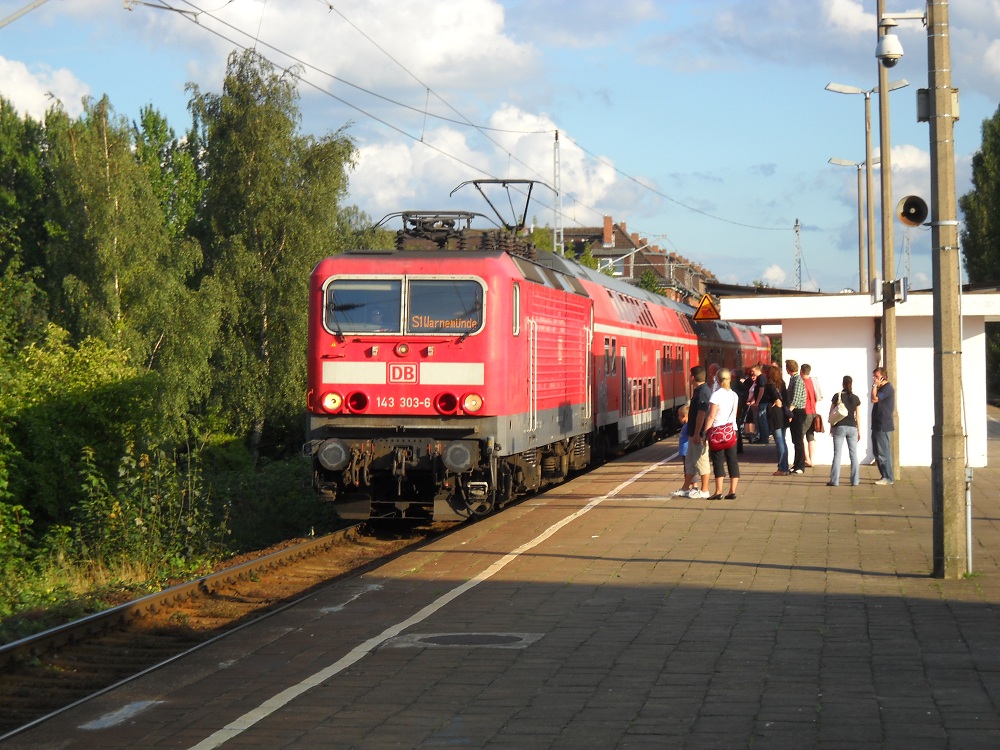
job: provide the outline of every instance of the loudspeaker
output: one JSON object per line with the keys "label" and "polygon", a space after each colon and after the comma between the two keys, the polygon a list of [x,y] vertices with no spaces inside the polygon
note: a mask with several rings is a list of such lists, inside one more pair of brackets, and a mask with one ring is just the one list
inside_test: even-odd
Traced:
{"label": "loudspeaker", "polygon": [[906,196],[899,201],[896,207],[896,214],[898,219],[904,224],[911,226],[919,226],[923,224],[928,215],[928,207],[924,200],[917,196]]}

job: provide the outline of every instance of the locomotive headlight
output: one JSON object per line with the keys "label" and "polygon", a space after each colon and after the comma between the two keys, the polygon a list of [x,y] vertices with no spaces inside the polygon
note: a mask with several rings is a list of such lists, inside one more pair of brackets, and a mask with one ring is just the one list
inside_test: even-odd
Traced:
{"label": "locomotive headlight", "polygon": [[405,357],[410,352],[410,348],[408,344],[401,342],[396,345],[394,350],[396,355],[400,357]]}
{"label": "locomotive headlight", "polygon": [[340,394],[333,392],[329,392],[324,394],[321,401],[321,405],[324,410],[331,413],[339,411],[343,405],[343,399]]}
{"label": "locomotive headlight", "polygon": [[351,455],[348,445],[343,441],[339,439],[327,439],[321,444],[317,453],[317,458],[320,464],[326,469],[332,471],[337,471],[342,469],[348,464]]}
{"label": "locomotive headlight", "polygon": [[472,441],[452,441],[446,445],[442,454],[442,459],[446,467],[453,472],[464,472],[469,470],[473,467],[475,460],[475,449],[476,443]]}
{"label": "locomotive headlight", "polygon": [[469,393],[462,397],[462,409],[468,413],[476,413],[483,407],[483,399],[479,394],[473,393]]}

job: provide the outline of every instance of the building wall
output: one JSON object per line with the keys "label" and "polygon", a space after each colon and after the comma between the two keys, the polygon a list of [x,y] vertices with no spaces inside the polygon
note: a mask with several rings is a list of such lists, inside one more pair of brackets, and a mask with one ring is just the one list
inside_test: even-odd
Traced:
{"label": "building wall", "polygon": [[[871,460],[870,419],[871,406],[869,399],[872,372],[877,365],[877,354],[874,347],[875,319],[822,318],[809,320],[791,320],[782,325],[783,359],[795,359],[799,364],[808,363],[812,366],[812,376],[820,381],[824,401],[817,407],[825,422],[832,396],[839,391],[843,376],[851,375],[855,392],[862,400],[859,451],[863,464]],[[934,423],[933,339],[930,318],[897,316],[897,373],[889,373],[896,392],[900,458],[900,466],[930,466]],[[963,402],[966,412],[963,421],[968,438],[966,451],[968,464],[973,467],[986,466],[985,324],[982,317],[963,319]],[[832,460],[832,442],[828,431],[817,437],[817,461],[828,466]]]}

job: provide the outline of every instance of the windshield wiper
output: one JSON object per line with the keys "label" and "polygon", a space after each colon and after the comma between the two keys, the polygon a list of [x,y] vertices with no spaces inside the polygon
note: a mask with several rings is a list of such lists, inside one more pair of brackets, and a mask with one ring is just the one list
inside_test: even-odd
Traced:
{"label": "windshield wiper", "polygon": [[336,334],[339,338],[343,338],[343,334],[337,313],[352,310],[363,306],[362,303],[347,303],[339,305],[331,298],[327,306],[327,312],[335,325],[335,330]]}

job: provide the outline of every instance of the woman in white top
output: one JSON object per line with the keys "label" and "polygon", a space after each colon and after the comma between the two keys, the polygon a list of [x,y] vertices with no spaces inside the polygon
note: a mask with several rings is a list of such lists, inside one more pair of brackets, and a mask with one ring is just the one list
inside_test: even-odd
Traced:
{"label": "woman in white top", "polygon": [[708,413],[705,420],[707,434],[714,426],[731,425],[734,438],[731,446],[721,449],[710,449],[710,457],[715,478],[715,493],[708,499],[722,499],[723,482],[725,477],[724,466],[728,471],[730,482],[729,494],[725,495],[725,499],[736,499],[740,473],[737,459],[735,438],[737,426],[736,419],[738,404],[738,396],[731,388],[731,371],[724,367],[718,373],[719,388],[711,395]]}

